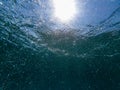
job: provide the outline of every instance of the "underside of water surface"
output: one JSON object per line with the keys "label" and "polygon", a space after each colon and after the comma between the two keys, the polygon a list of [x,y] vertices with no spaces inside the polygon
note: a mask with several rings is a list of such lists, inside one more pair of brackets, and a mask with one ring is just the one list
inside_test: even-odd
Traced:
{"label": "underside of water surface", "polygon": [[[55,25],[42,16],[49,14],[46,8],[43,12],[40,8],[40,4],[36,3],[45,0],[4,0],[0,0],[0,90],[120,90],[120,7],[116,8],[108,17],[96,25],[87,25],[83,27],[79,28],[73,28],[68,25],[62,25],[62,28],[54,28]],[[41,10],[38,12],[39,9]]]}

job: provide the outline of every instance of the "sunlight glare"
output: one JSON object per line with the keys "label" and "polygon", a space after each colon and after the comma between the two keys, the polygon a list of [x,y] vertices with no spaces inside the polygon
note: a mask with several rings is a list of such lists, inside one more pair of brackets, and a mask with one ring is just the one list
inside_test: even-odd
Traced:
{"label": "sunlight glare", "polygon": [[75,0],[53,0],[54,12],[54,16],[58,19],[63,22],[68,22],[73,19],[77,11],[76,9],[76,5]]}

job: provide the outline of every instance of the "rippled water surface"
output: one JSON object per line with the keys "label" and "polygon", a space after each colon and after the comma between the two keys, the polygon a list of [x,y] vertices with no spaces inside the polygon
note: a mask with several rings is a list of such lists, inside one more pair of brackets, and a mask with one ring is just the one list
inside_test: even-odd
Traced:
{"label": "rippled water surface", "polygon": [[[83,28],[72,28],[66,25],[62,28],[53,28],[54,24],[48,21],[47,20],[49,12],[45,9],[41,9],[41,7],[45,8],[44,4],[40,4],[43,0],[37,1],[39,0],[0,0],[0,90],[120,90],[120,6],[107,18],[105,20],[94,26],[90,25],[87,25]],[[46,15],[46,18],[42,17]]]}

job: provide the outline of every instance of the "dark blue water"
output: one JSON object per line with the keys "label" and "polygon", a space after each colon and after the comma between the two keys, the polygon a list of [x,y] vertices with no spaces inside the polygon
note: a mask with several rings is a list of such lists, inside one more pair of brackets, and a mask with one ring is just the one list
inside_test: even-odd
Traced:
{"label": "dark blue water", "polygon": [[68,27],[67,26],[63,29],[52,29],[49,27],[50,23],[47,23],[43,20],[39,18],[39,14],[35,12],[37,9],[37,4],[31,0],[32,1],[16,0],[5,0],[0,2],[0,90],[120,90],[120,7],[117,8],[108,18],[101,22],[96,26],[88,25],[84,28],[76,29]]}

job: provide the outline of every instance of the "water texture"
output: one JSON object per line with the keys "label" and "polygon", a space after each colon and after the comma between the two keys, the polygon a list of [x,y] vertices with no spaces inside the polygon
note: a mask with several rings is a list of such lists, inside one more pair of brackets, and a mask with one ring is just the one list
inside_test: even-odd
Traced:
{"label": "water texture", "polygon": [[[63,29],[54,29],[48,26],[53,24],[45,21],[47,20],[42,16],[46,15],[47,9],[41,13],[37,11],[41,1],[37,5],[38,0],[28,0],[30,1],[24,0],[0,0],[0,90],[120,90],[120,6],[107,18],[96,26],[88,25],[86,27],[78,29],[71,28],[67,26]],[[45,7],[42,4],[41,7]]]}

